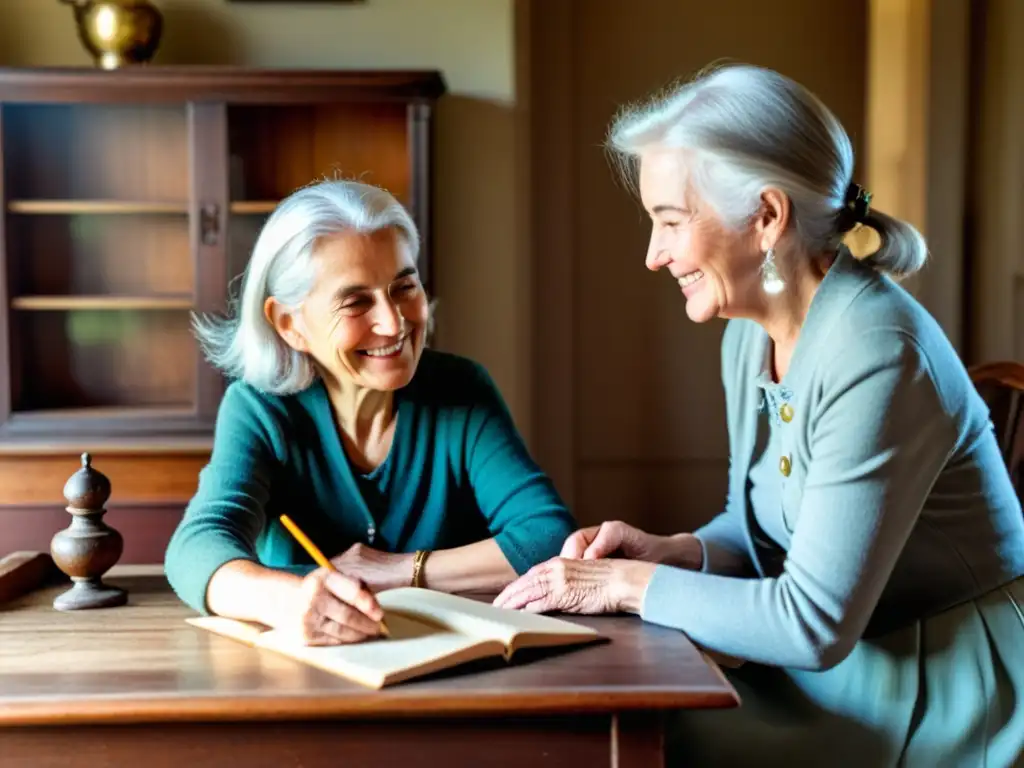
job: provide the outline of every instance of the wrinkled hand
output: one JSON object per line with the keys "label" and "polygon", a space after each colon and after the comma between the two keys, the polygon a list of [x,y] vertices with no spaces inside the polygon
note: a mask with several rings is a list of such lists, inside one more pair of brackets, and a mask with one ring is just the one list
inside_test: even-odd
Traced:
{"label": "wrinkled hand", "polygon": [[375,592],[408,585],[412,582],[413,555],[389,553],[358,543],[351,546],[344,552],[330,560],[339,571],[349,576],[360,580]]}
{"label": "wrinkled hand", "polygon": [[576,531],[565,542],[561,551],[561,556],[566,558],[591,559],[605,558],[614,554],[629,559],[658,563],[667,561],[670,556],[672,537],[660,536],[647,533],[621,521],[614,521]]}
{"label": "wrinkled hand", "polygon": [[605,559],[587,560],[558,557],[537,565],[503,590],[493,602],[495,606],[538,613],[555,611],[583,614],[599,614],[625,611],[639,613],[645,591],[654,569],[653,564],[638,561]]}
{"label": "wrinkled hand", "polygon": [[373,594],[358,580],[325,568],[319,568],[306,576],[299,585],[299,596],[294,605],[294,612],[285,628],[296,630],[306,645],[333,645],[359,642],[381,635],[380,623],[383,618],[383,611]]}

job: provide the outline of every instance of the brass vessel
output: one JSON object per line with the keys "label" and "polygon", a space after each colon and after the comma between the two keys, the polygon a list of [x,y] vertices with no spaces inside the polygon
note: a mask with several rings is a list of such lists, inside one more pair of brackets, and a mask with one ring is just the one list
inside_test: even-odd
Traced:
{"label": "brass vessel", "polygon": [[115,69],[126,65],[147,63],[155,53],[161,37],[163,22],[162,14],[150,0],[58,0],[73,7],[79,38],[98,66],[104,69]]}

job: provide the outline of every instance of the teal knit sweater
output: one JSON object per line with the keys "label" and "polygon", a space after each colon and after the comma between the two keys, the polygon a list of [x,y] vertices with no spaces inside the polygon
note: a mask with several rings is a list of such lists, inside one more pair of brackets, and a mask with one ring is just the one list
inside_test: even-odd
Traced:
{"label": "teal knit sweater", "polygon": [[287,396],[268,395],[238,381],[228,387],[219,410],[210,462],[200,473],[198,489],[168,547],[165,563],[168,580],[181,599],[196,610],[206,614],[205,590],[214,572],[228,561],[243,559],[302,574],[315,569],[313,562],[278,521],[286,512],[329,558],[358,542],[389,552],[448,549],[493,537],[517,574],[559,553],[565,539],[575,528],[574,522],[553,486],[531,458],[495,385],[482,367],[466,358],[426,349],[411,384],[394,394],[397,419],[391,451],[383,464],[364,475],[347,460],[322,381],[300,393]]}

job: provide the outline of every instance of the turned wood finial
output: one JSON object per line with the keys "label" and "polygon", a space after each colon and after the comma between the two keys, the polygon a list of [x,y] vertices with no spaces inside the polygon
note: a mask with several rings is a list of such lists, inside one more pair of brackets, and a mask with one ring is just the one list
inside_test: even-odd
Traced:
{"label": "turned wood finial", "polygon": [[127,594],[125,590],[102,583],[102,577],[119,559],[123,551],[123,540],[121,534],[101,520],[106,512],[105,505],[111,494],[111,483],[105,475],[92,467],[92,457],[88,452],[81,455],[82,466],[66,481],[64,495],[68,503],[67,511],[73,516],[69,527],[54,536],[51,543],[51,554],[57,567],[73,580],[73,587],[55,598],[54,607],[58,610],[74,610],[120,606],[127,602]]}
{"label": "turned wood finial", "polygon": [[63,493],[70,506],[79,509],[100,509],[104,507],[111,494],[111,485],[109,479],[102,473],[92,468],[92,456],[87,451],[81,455],[82,467],[68,478]]}

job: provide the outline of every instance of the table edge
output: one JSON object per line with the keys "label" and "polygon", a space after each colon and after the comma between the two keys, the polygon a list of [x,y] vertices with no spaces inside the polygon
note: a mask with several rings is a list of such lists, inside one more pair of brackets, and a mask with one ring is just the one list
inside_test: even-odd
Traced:
{"label": "table edge", "polygon": [[[640,686],[627,691],[609,691],[588,687],[511,692],[499,689],[481,692],[404,692],[401,684],[383,692],[368,688],[341,695],[323,694],[225,695],[123,694],[5,699],[0,694],[0,733],[5,728],[44,726],[155,724],[171,722],[231,722],[342,719],[429,719],[437,717],[490,717],[598,715],[630,711],[733,708],[741,706],[740,696],[715,662],[701,654],[720,686],[711,684],[682,691]],[[48,572],[46,553],[23,552],[5,563],[33,582]],[[163,575],[163,566],[115,567],[116,575]],[[24,573],[31,560],[31,575]]]}
{"label": "table edge", "polygon": [[371,689],[363,696],[234,696],[165,698],[125,697],[98,699],[23,700],[13,704],[0,703],[0,732],[9,727],[132,724],[180,722],[231,722],[342,719],[429,719],[440,716],[463,717],[498,716],[504,717],[613,714],[626,711],[688,709],[721,709],[738,707],[741,701],[731,685],[726,689],[717,688],[697,689],[686,693],[644,690],[606,695],[585,691],[512,696],[503,691],[471,696],[440,696],[436,693],[385,698]]}

